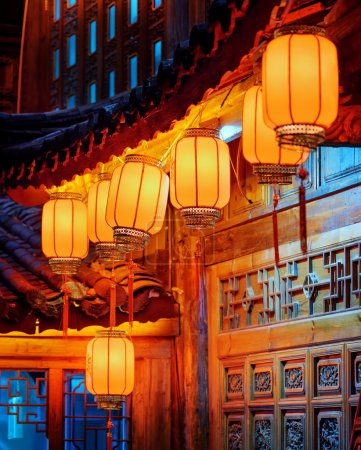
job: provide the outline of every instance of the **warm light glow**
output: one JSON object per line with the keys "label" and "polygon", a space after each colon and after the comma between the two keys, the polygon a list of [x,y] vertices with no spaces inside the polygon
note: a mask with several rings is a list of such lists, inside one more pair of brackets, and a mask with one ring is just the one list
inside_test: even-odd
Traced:
{"label": "warm light glow", "polygon": [[301,164],[307,160],[309,153],[307,147],[301,147],[281,145],[277,142],[275,131],[266,125],[263,118],[262,91],[261,86],[252,86],[245,94],[243,109],[243,127],[242,140],[243,154],[246,160],[253,165],[255,173],[260,174],[261,182],[267,183],[284,183],[292,181],[292,175],[296,170],[296,166]]}
{"label": "warm light glow", "polygon": [[86,357],[86,386],[87,390],[97,397],[95,401],[104,402],[110,402],[109,410],[113,401],[115,403],[122,401],[119,397],[128,395],[132,392],[134,385],[134,364],[135,360],[133,343],[124,333],[114,332],[104,332],[88,342]]}
{"label": "warm light glow", "polygon": [[103,173],[98,176],[99,180],[90,187],[88,194],[88,229],[89,239],[96,244],[96,252],[99,258],[103,260],[113,261],[124,260],[125,258],[125,254],[122,248],[114,242],[113,230],[107,222],[105,217],[111,176],[109,173]]}
{"label": "warm light glow", "polygon": [[107,202],[111,176],[108,174],[90,187],[88,195],[88,230],[89,238],[93,243],[102,242],[113,242],[113,229],[108,224],[105,219],[106,207]]}
{"label": "warm light glow", "polygon": [[[326,130],[337,117],[338,107],[338,72],[337,51],[335,45],[322,34],[322,30],[315,27],[304,27],[285,27],[280,29],[275,39],[269,43],[263,56],[262,69],[262,80],[264,99],[264,117],[267,124],[274,129],[280,137],[292,141],[294,136],[301,135],[313,135],[314,144],[321,142]],[[288,128],[294,124],[297,128]]]}
{"label": "warm light glow", "polygon": [[[178,209],[184,210],[190,208],[203,209],[199,212],[199,216],[205,216],[208,209],[215,211],[215,221],[220,215],[220,211],[230,200],[230,167],[229,150],[227,144],[216,136],[214,130],[204,129],[189,129],[184,137],[180,139],[172,149],[171,155],[170,190],[171,203]],[[203,228],[214,225],[214,219],[212,223],[194,224],[186,222],[188,226],[196,228]]]}
{"label": "warm light glow", "polygon": [[115,230],[114,234],[116,242],[122,242],[125,233],[132,236],[136,233],[140,234],[139,242],[133,242],[129,244],[134,249],[143,247],[149,241],[149,236],[160,231],[163,225],[168,196],[169,182],[168,176],[165,173],[157,164],[154,158],[137,155],[131,155],[126,158],[124,165],[117,167],[114,172],[110,184],[108,200],[106,211],[106,219],[110,226]]}
{"label": "warm light glow", "polygon": [[[62,273],[73,273],[77,271],[72,264],[79,265],[81,260],[87,255],[88,251],[87,220],[87,210],[79,195],[71,193],[56,193],[51,195],[51,199],[43,206],[42,221],[42,249],[44,253],[50,260],[49,262],[55,272]],[[64,272],[60,269],[63,264]],[[58,267],[56,264],[64,262]],[[69,271],[67,271],[67,263]]]}

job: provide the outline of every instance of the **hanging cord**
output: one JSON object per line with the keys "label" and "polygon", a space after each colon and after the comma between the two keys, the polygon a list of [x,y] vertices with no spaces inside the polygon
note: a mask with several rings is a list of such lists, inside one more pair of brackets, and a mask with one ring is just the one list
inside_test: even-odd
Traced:
{"label": "hanging cord", "polygon": [[275,263],[277,267],[279,263],[279,245],[278,226],[278,222],[277,209],[279,199],[278,186],[275,184],[273,187],[273,211],[272,215],[273,231],[274,251]]}
{"label": "hanging cord", "polygon": [[300,231],[300,245],[302,253],[305,254],[307,253],[307,224],[306,207],[305,192],[305,188],[304,183],[308,176],[308,172],[302,165],[299,169],[297,174],[301,181],[299,188],[299,209]]}
{"label": "hanging cord", "polygon": [[110,298],[110,303],[109,308],[110,306],[109,322],[109,326],[111,331],[116,325],[116,292],[115,273],[114,264],[114,260],[113,258],[112,265],[111,277]]}
{"label": "hanging cord", "polygon": [[106,443],[107,441],[107,450],[112,450],[112,443],[113,439],[112,434],[112,430],[114,427],[114,425],[112,421],[111,410],[108,410],[107,415],[107,423],[106,427],[107,431],[106,437],[107,435]]}
{"label": "hanging cord", "polygon": [[134,262],[132,258],[132,250],[129,254],[128,269],[128,301],[129,323],[129,332],[130,336],[132,335],[133,319],[133,292],[134,274],[134,270],[135,266]]}
{"label": "hanging cord", "polygon": [[198,230],[198,236],[196,241],[194,254],[195,266],[195,285],[196,299],[197,305],[199,304],[200,296],[200,291],[199,293],[200,285],[200,267],[201,247],[201,241],[200,243],[201,238],[200,234],[200,230]]}
{"label": "hanging cord", "polygon": [[62,284],[63,304],[63,312],[62,316],[63,326],[63,337],[67,337],[68,335],[69,319],[69,298],[70,290],[66,283],[65,275],[62,275]]}

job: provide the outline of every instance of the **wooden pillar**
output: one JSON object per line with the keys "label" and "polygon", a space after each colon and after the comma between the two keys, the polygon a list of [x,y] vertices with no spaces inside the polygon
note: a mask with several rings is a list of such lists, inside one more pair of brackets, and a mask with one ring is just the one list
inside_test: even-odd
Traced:
{"label": "wooden pillar", "polygon": [[178,292],[178,299],[181,311],[181,335],[175,339],[175,347],[179,384],[179,405],[182,423],[179,447],[191,450],[207,449],[209,428],[208,423],[208,349],[207,308],[205,290],[205,278],[202,255],[200,256],[199,277],[197,273],[197,267],[195,255],[196,243],[199,238],[194,231],[190,232],[182,226],[175,234],[176,241],[173,249],[174,273],[172,285],[174,293]]}
{"label": "wooden pillar", "polygon": [[52,450],[63,450],[63,377],[62,368],[53,368],[49,370],[48,399],[51,399],[51,404],[48,405],[48,424],[49,448]]}

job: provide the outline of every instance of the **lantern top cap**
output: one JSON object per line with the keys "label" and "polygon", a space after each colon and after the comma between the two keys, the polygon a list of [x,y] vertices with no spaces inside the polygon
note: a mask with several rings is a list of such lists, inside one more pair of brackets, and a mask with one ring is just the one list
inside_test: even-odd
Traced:
{"label": "lantern top cap", "polygon": [[103,181],[112,179],[111,178],[111,174],[109,172],[105,172],[103,173],[99,173],[98,176],[98,181]]}
{"label": "lantern top cap", "polygon": [[73,192],[54,192],[50,194],[50,200],[63,199],[82,200],[82,194]]}
{"label": "lantern top cap", "polygon": [[96,331],[96,337],[106,337],[123,338],[128,336],[128,334],[126,331],[110,330],[98,330],[100,331]]}
{"label": "lantern top cap", "polygon": [[303,35],[308,34],[325,37],[327,36],[327,33],[325,28],[319,26],[307,25],[287,25],[279,28],[274,31],[274,38],[275,38],[286,35],[295,34]]}
{"label": "lantern top cap", "polygon": [[183,137],[197,137],[195,136],[204,137],[208,137],[219,138],[219,132],[217,129],[200,127],[201,128],[189,128],[184,131]]}
{"label": "lantern top cap", "polygon": [[148,155],[134,154],[130,154],[132,155],[127,155],[125,159],[125,163],[134,162],[142,163],[159,167],[161,166],[161,161],[158,159],[154,157]]}

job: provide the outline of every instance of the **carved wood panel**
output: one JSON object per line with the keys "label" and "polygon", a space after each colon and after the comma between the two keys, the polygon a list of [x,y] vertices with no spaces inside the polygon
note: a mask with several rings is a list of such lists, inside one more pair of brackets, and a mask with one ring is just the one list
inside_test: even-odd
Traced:
{"label": "carved wood panel", "polygon": [[[224,370],[224,384],[226,391],[222,407],[226,420],[226,428],[224,432],[226,449],[267,450],[339,450],[347,448],[359,395],[361,372],[361,340],[353,342],[322,346],[299,348],[295,350],[269,352],[240,358],[237,365],[237,358],[223,359],[222,363]],[[242,434],[242,446],[238,447],[240,440],[236,438],[237,432]]]}

